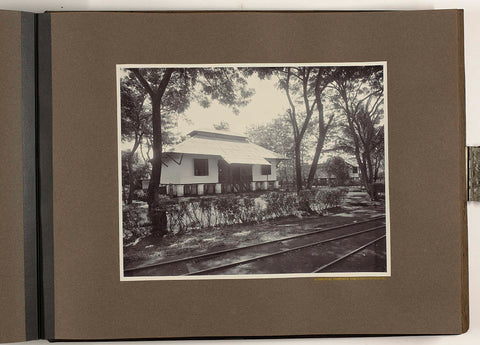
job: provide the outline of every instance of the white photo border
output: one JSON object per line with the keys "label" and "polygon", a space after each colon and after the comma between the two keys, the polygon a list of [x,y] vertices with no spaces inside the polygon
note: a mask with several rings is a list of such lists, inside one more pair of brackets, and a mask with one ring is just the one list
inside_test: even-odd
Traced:
{"label": "white photo border", "polygon": [[[171,280],[212,280],[235,279],[267,279],[290,278],[311,278],[317,280],[322,280],[322,278],[348,278],[354,280],[371,278],[376,279],[391,277],[391,245],[389,179],[388,121],[388,102],[387,61],[375,61],[371,62],[343,62],[321,63],[223,63],[197,64],[116,64],[117,117],[117,155],[119,211],[119,255],[120,281],[148,281]],[[298,67],[301,66],[309,67],[320,66],[326,66],[330,67],[343,66],[383,66],[384,108],[384,143],[385,151],[384,155],[385,179],[385,211],[386,233],[386,272],[355,272],[321,273],[299,273],[277,274],[254,274],[220,275],[178,276],[146,276],[124,277],[124,270],[123,245],[123,222],[122,189],[121,148],[121,113],[120,70],[126,68],[199,68],[228,67]]]}

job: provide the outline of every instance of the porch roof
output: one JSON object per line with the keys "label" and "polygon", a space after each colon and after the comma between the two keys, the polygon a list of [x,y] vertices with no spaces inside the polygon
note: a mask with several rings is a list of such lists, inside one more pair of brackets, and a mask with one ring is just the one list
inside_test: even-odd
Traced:
{"label": "porch roof", "polygon": [[286,159],[283,156],[257,145],[244,140],[225,140],[203,136],[198,136],[196,135],[189,138],[168,150],[167,152],[174,153],[209,155],[220,156],[229,164],[255,164],[270,165],[270,162],[266,159],[277,159],[275,160]]}
{"label": "porch roof", "polygon": [[240,155],[234,154],[225,154],[221,157],[229,164],[255,164],[266,165],[270,165],[270,162],[265,159],[261,157],[255,156]]}

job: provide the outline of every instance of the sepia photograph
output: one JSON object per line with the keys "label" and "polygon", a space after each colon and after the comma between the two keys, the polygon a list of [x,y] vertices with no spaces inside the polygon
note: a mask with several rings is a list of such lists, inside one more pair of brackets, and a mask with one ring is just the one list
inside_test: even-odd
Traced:
{"label": "sepia photograph", "polygon": [[120,247],[120,271],[122,280],[268,278],[297,277],[381,277],[390,275],[390,245],[388,179],[386,62],[363,62],[359,63],[184,65],[117,65]]}
{"label": "sepia photograph", "polygon": [[480,147],[468,147],[468,175],[469,173],[468,180],[469,185],[468,188],[468,201],[480,201]]}

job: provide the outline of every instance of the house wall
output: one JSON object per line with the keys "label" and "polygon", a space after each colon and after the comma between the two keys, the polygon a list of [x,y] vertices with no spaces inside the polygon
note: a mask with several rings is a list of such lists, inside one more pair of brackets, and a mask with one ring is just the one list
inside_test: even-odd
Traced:
{"label": "house wall", "polygon": [[316,177],[319,178],[327,178],[332,177],[328,175],[327,172],[322,169],[323,170],[317,169]]}
{"label": "house wall", "polygon": [[[325,171],[325,167],[321,166],[323,167],[317,169],[316,179],[317,178],[333,178],[335,177],[330,175]],[[353,167],[349,165],[348,171],[349,175],[349,178],[353,178],[355,179],[359,178],[359,168],[357,168],[357,173],[353,173]]]}
{"label": "house wall", "polygon": [[262,175],[261,172],[261,165],[255,163],[252,167],[252,175],[253,181],[274,181],[277,179],[276,172],[276,167],[277,161],[273,159],[269,159],[269,160],[271,164],[271,174],[269,175]]}
{"label": "house wall", "polygon": [[350,166],[349,171],[349,177],[352,178],[359,178],[359,172],[360,170],[357,166],[357,173],[353,173],[353,168],[354,167]]}
{"label": "house wall", "polygon": [[[162,167],[161,184],[184,184],[207,183],[218,183],[218,163],[219,157],[215,156],[197,155],[192,155],[184,154],[180,165],[170,159],[166,160],[165,162],[168,166],[163,165]],[[252,165],[252,175],[253,181],[274,181],[277,179],[276,168],[277,160],[270,160],[271,164],[271,175],[261,175],[261,165],[257,164]],[[194,176],[194,159],[196,158],[204,159],[207,158],[209,162],[209,176]],[[174,159],[178,162],[180,159],[180,155],[176,155]]]}
{"label": "house wall", "polygon": [[[218,183],[218,156],[196,155],[192,155],[184,154],[180,165],[179,165],[170,159],[164,162],[169,166],[162,165],[161,184],[184,184],[207,183]],[[208,159],[209,172],[209,176],[194,176],[194,158]],[[179,156],[174,158],[179,162]]]}

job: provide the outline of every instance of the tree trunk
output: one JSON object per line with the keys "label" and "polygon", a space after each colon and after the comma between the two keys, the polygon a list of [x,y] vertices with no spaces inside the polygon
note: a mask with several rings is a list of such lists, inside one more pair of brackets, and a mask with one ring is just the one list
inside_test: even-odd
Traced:
{"label": "tree trunk", "polygon": [[162,135],[161,120],[160,101],[155,98],[152,101],[152,113],[153,145],[152,171],[148,189],[147,196],[148,203],[150,207],[154,207],[158,206],[158,194],[161,175],[162,163]]}
{"label": "tree trunk", "polygon": [[367,166],[368,174],[370,183],[373,183],[374,172],[372,163],[370,150],[365,150],[364,153],[365,158],[364,160]]}
{"label": "tree trunk", "polygon": [[134,184],[135,184],[134,180],[132,164],[133,158],[133,153],[130,153],[128,156],[127,160],[127,164],[129,176],[129,191],[127,200],[127,204],[132,204],[134,193]]}
{"label": "tree trunk", "polygon": [[306,187],[307,189],[311,189],[313,185],[315,178],[318,165],[318,161],[324,145],[325,137],[323,137],[318,140],[315,153],[312,162],[310,169]]}
{"label": "tree trunk", "polygon": [[317,99],[317,105],[319,113],[319,126],[318,139],[315,152],[310,170],[307,181],[307,190],[312,188],[315,177],[318,164],[318,161],[324,145],[326,134],[324,123],[323,110],[323,103]]}
{"label": "tree trunk", "polygon": [[152,145],[153,147],[152,170],[147,194],[147,198],[149,206],[149,213],[152,224],[152,233],[161,236],[165,235],[167,231],[166,209],[159,204],[159,187],[161,178],[162,162],[162,139],[161,116],[161,111],[160,107],[161,103],[161,99],[154,97],[152,99],[152,119],[153,141]]}
{"label": "tree trunk", "polygon": [[[363,154],[361,157],[360,147],[360,143],[353,123],[353,119],[354,115],[350,112],[347,106],[345,111],[348,123],[348,127],[352,136],[354,142],[355,148],[355,156],[360,170],[361,176],[361,180],[371,200],[375,200],[375,195],[374,190],[372,185],[369,181],[371,180],[371,175],[369,176],[367,169],[366,163]],[[348,101],[345,90],[340,93],[345,105],[348,105]]]}
{"label": "tree trunk", "polygon": [[170,68],[166,68],[157,89],[153,89],[137,68],[132,68],[131,70],[145,89],[149,94],[151,99],[152,105],[153,155],[152,162],[152,169],[151,176],[147,193],[147,201],[149,205],[149,214],[152,225],[152,233],[163,236],[167,231],[167,222],[166,209],[159,204],[159,188],[161,176],[162,164],[162,130],[161,125],[162,121],[161,114],[161,108],[162,98],[169,83],[174,69]]}
{"label": "tree trunk", "polygon": [[297,193],[301,191],[303,187],[302,179],[301,162],[301,150],[300,145],[301,147],[301,141],[297,140],[295,140],[294,148],[295,152],[295,169],[296,183],[296,187]]}
{"label": "tree trunk", "polygon": [[378,199],[377,190],[373,185],[374,179],[374,172],[371,159],[371,155],[369,150],[364,151],[364,160],[368,174],[368,186],[367,190],[370,197],[373,201]]}
{"label": "tree trunk", "polygon": [[361,169],[362,181],[370,198],[372,201],[377,200],[377,195],[376,190],[373,185],[373,180],[371,175],[369,175],[368,170],[366,163],[362,162],[360,167]]}
{"label": "tree trunk", "polygon": [[364,186],[370,198],[373,200],[373,191],[371,183],[370,184],[369,179],[367,169],[365,164],[357,156],[357,163],[359,164],[359,168],[361,173],[361,179]]}
{"label": "tree trunk", "polygon": [[355,154],[356,158],[361,174],[361,180],[371,200],[375,200],[376,198],[375,192],[373,187],[371,183],[371,174],[369,174],[365,157],[365,152],[361,157],[360,147],[360,143],[355,130],[352,119],[352,115],[347,113],[347,118],[352,137],[353,137],[355,146]]}
{"label": "tree trunk", "polygon": [[380,166],[380,160],[377,156],[375,159],[374,166],[374,174],[373,178],[374,182],[377,182],[378,178],[378,174]]}

